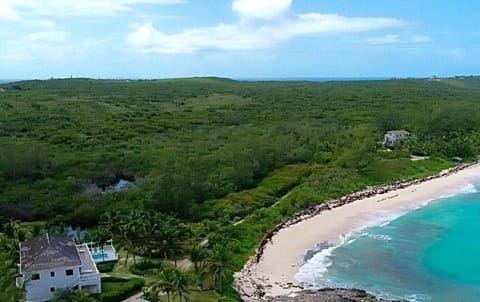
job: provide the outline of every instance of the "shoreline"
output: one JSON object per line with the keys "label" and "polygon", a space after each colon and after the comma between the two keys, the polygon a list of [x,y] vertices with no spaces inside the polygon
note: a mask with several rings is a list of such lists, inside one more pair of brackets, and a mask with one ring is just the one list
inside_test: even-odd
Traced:
{"label": "shoreline", "polygon": [[332,200],[327,201],[299,212],[287,221],[278,225],[262,239],[256,254],[247,262],[242,270],[235,274],[235,287],[241,295],[244,301],[257,301],[262,298],[269,297],[283,296],[305,290],[304,286],[295,277],[303,263],[305,255],[314,250],[318,244],[329,244],[335,246],[339,245],[343,237],[369,227],[386,222],[425,205],[430,201],[444,197],[456,192],[464,186],[470,184],[473,178],[480,176],[480,163],[473,163],[453,167],[434,175],[419,179],[400,182],[374,187]]}

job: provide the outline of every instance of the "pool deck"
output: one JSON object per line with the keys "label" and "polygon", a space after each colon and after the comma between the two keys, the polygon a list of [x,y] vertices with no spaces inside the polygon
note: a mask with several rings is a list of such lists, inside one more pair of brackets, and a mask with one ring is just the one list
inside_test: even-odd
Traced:
{"label": "pool deck", "polygon": [[105,254],[104,258],[101,257],[102,253],[102,249],[100,248],[91,248],[90,250],[92,254],[93,260],[94,258],[95,263],[100,263],[105,262],[116,261],[118,260],[118,256],[114,247],[112,246],[105,246],[103,249],[103,254]]}

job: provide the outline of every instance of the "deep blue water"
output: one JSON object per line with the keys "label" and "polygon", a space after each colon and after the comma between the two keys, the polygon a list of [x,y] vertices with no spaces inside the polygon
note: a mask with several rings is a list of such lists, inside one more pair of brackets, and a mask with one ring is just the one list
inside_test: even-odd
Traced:
{"label": "deep blue water", "polygon": [[5,83],[7,83],[17,81],[17,80],[2,79],[0,79],[0,84]]}
{"label": "deep blue water", "polygon": [[320,82],[343,81],[365,81],[386,80],[390,78],[382,77],[282,77],[273,77],[271,78],[234,78],[235,80],[256,82],[257,81],[261,82],[270,81],[292,81],[296,82],[297,81]]}
{"label": "deep blue water", "polygon": [[402,298],[414,301],[455,302],[466,301],[480,301],[480,194],[475,189],[467,193],[463,193],[450,197],[437,200],[421,208],[408,213],[387,224],[367,229],[352,237],[349,242],[331,251],[325,250],[312,258],[302,269],[303,280],[311,282],[314,287],[335,286],[361,288],[386,298]]}

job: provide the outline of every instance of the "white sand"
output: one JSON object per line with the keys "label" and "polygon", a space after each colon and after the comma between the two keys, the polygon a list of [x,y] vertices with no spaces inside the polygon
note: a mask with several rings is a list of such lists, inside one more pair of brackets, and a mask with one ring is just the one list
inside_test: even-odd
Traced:
{"label": "white sand", "polygon": [[314,248],[319,242],[328,242],[334,244],[340,243],[341,237],[367,227],[379,224],[423,205],[428,201],[457,192],[469,184],[476,178],[480,178],[480,164],[476,164],[454,174],[430,180],[404,188],[356,201],[320,214],[302,221],[297,224],[281,230],[273,237],[272,242],[265,247],[263,256],[259,263],[248,262],[242,272],[236,273],[236,284],[240,292],[250,296],[254,294],[256,284],[262,284],[266,296],[273,296],[284,295],[301,290],[301,284],[295,278],[303,259],[305,252]]}

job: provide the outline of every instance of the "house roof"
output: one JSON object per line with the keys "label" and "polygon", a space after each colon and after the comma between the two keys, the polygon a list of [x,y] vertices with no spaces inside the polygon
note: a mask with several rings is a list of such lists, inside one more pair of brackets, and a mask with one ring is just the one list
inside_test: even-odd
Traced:
{"label": "house roof", "polygon": [[31,272],[52,269],[62,267],[67,267],[80,266],[81,262],[76,245],[72,240],[66,237],[46,234],[46,235],[35,238],[24,242],[20,244],[20,269],[22,273],[27,272]]}
{"label": "house roof", "polygon": [[408,131],[404,130],[391,130],[393,131],[388,131],[387,134],[394,135],[409,135],[410,133]]}

